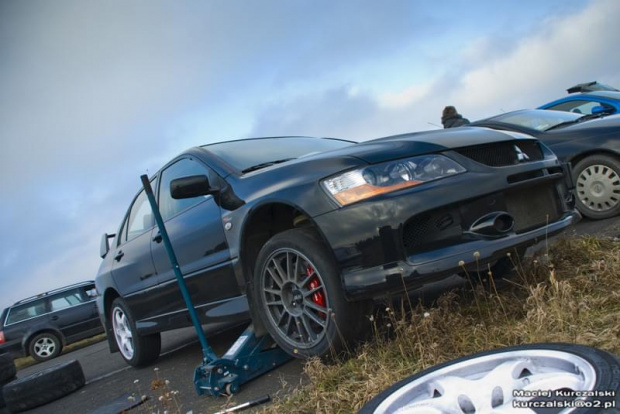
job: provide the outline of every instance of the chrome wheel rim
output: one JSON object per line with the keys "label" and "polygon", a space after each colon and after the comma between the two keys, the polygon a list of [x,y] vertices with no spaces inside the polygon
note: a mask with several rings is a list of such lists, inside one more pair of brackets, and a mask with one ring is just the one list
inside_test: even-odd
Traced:
{"label": "chrome wheel rim", "polygon": [[128,360],[132,359],[134,355],[134,351],[133,334],[128,322],[127,316],[121,308],[116,307],[113,311],[112,320],[114,333],[116,342],[122,355]]}
{"label": "chrome wheel rim", "polygon": [[34,352],[38,357],[43,358],[47,358],[53,355],[57,348],[56,342],[51,338],[46,336],[38,339],[34,344]]}
{"label": "chrome wheel rim", "polygon": [[291,248],[278,249],[269,257],[263,270],[262,281],[263,310],[282,339],[288,344],[296,348],[309,349],[321,342],[325,336],[329,321],[329,300],[325,287],[324,281],[314,265],[308,258],[301,253]]}
{"label": "chrome wheel rim", "polygon": [[612,209],[620,203],[620,178],[617,171],[605,165],[596,164],[587,167],[580,173],[577,179],[577,194],[580,201],[584,206],[593,211],[600,212],[604,212]]}
{"label": "chrome wheel rim", "polygon": [[[513,390],[519,390],[535,392],[560,390],[591,391],[596,384],[596,374],[592,365],[583,358],[565,352],[540,349],[504,352],[475,358],[441,368],[404,385],[386,398],[375,410],[375,414],[398,413],[434,414],[445,413],[515,413],[534,413],[530,408],[515,408],[519,404],[535,398],[526,394],[516,395]],[[570,413],[570,409],[561,413]]]}

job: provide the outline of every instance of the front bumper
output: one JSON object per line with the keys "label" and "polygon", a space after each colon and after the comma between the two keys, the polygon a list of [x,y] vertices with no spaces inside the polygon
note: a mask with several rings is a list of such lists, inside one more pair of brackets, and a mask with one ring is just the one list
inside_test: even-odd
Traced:
{"label": "front bumper", "polygon": [[469,272],[480,271],[486,272],[487,264],[492,263],[504,257],[509,253],[535,244],[561,232],[581,219],[579,213],[575,211],[566,214],[559,220],[549,225],[521,234],[512,234],[500,239],[490,240],[479,240],[435,250],[415,256],[415,265],[406,260],[366,269],[348,272],[343,275],[343,279],[348,297],[354,299],[376,298],[380,296],[403,293],[407,289],[413,289],[465,270]]}
{"label": "front bumper", "polygon": [[[336,210],[313,218],[333,252],[341,271],[342,284],[348,300],[383,297],[419,287],[464,270],[484,269],[514,249],[523,249],[560,232],[580,220],[580,215],[575,211],[566,166],[560,164],[554,156],[540,161],[500,168],[493,168],[470,162],[466,159],[457,159],[468,169],[467,173],[410,189],[392,193]],[[490,236],[471,233],[472,224],[485,215],[498,211],[508,213],[515,218],[514,228],[504,233]]]}

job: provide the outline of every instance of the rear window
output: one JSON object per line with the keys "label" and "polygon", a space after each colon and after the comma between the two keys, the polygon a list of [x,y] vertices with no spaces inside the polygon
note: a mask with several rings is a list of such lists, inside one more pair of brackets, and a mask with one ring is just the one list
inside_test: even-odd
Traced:
{"label": "rear window", "polygon": [[48,313],[47,312],[46,304],[45,300],[38,300],[20,305],[18,305],[10,309],[7,317],[6,324],[10,324],[15,323]]}

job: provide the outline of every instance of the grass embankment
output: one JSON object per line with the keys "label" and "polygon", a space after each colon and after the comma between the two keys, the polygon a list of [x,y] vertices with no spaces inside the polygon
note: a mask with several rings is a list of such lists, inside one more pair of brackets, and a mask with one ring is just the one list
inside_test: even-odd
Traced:
{"label": "grass embankment", "polygon": [[373,318],[374,334],[372,340],[358,348],[350,358],[333,364],[326,364],[317,359],[309,361],[304,369],[309,382],[264,408],[261,413],[353,413],[386,387],[416,372],[442,362],[484,350],[518,344],[542,342],[566,342],[594,346],[620,355],[620,242],[608,239],[584,237],[562,239],[525,263],[517,263],[517,273],[510,281],[493,284],[486,292],[480,285],[473,291],[446,292],[432,308],[419,305],[412,309],[406,299],[402,307],[405,311],[386,308]]}
{"label": "grass embankment", "polygon": [[[106,334],[101,334],[94,336],[69,345],[63,348],[62,353],[63,354],[97,343],[102,341],[106,339]],[[16,366],[18,370],[31,366],[37,363],[35,359],[30,356],[19,358],[14,360]]]}

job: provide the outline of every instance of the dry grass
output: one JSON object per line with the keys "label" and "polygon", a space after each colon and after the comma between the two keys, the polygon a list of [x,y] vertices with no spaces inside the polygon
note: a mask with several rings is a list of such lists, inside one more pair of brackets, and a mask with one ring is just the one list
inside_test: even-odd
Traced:
{"label": "dry grass", "polygon": [[[317,358],[306,363],[305,373],[309,379],[308,383],[263,409],[261,413],[354,413],[374,396],[391,384],[420,370],[464,355],[504,346],[541,342],[568,342],[594,346],[620,355],[620,242],[612,240],[587,237],[562,239],[527,263],[517,263],[517,275],[508,282],[494,284],[486,291],[480,285],[473,291],[446,292],[434,307],[418,306],[414,309],[385,309],[373,320],[374,332],[373,339],[359,348],[353,356],[336,364],[327,365]],[[410,308],[406,300],[402,308]]]}

